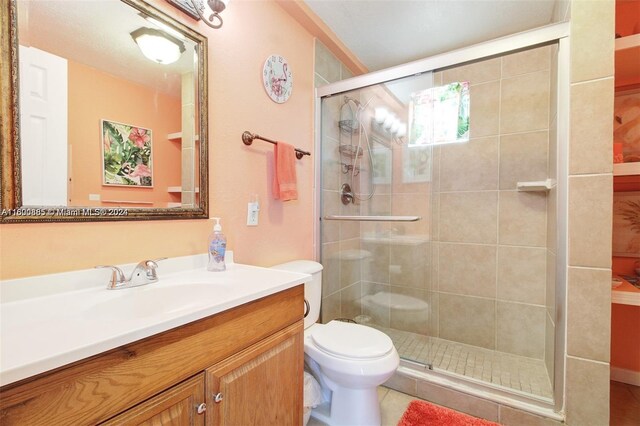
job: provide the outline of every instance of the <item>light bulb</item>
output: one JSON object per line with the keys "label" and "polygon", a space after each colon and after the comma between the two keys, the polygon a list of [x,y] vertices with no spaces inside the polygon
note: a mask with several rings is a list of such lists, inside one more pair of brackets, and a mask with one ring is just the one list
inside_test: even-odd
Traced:
{"label": "light bulb", "polygon": [[393,123],[395,119],[395,114],[391,113],[389,113],[385,119],[383,123],[383,128],[384,126],[385,130],[389,130],[393,124]]}
{"label": "light bulb", "polygon": [[382,107],[379,107],[375,108],[374,118],[377,124],[381,125],[385,120],[388,114],[388,112],[386,108]]}

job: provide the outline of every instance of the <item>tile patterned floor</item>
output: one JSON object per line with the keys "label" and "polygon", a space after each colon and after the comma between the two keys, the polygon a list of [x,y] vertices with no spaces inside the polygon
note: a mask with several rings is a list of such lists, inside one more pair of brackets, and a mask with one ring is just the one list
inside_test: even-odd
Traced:
{"label": "tile patterned floor", "polygon": [[510,354],[422,335],[398,330],[378,327],[390,336],[402,358],[427,364],[431,363],[434,368],[534,395],[552,399],[552,389],[544,361]]}

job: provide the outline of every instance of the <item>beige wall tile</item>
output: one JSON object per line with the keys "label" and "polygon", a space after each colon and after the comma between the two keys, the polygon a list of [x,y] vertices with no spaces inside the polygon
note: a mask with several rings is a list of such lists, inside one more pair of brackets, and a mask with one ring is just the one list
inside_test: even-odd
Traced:
{"label": "beige wall tile", "polygon": [[399,242],[389,244],[390,254],[389,268],[390,278],[390,283],[396,286],[409,287],[422,289],[426,289],[430,278],[428,273],[430,268],[430,244],[426,242],[414,244],[413,242],[405,243]]}
{"label": "beige wall tile", "polygon": [[563,423],[547,418],[539,416],[520,410],[502,405],[499,408],[499,424],[506,426],[561,426]]}
{"label": "beige wall tile", "polygon": [[329,82],[324,79],[323,77],[316,73],[314,73],[314,86],[315,88],[323,86],[329,83]]}
{"label": "beige wall tile", "polygon": [[389,245],[382,240],[377,241],[373,239],[368,239],[364,238],[361,243],[362,249],[370,253],[371,257],[364,259],[362,263],[362,279],[368,281],[387,284],[390,284],[390,277],[389,266],[390,254]]}
{"label": "beige wall tile", "polygon": [[495,349],[496,312],[495,307],[495,300],[481,298],[439,293],[439,334],[441,338],[491,349]]}
{"label": "beige wall tile", "polygon": [[[322,190],[322,215],[339,214],[340,210],[339,192],[334,192],[326,191]],[[336,221],[321,221],[322,243],[337,242],[340,237],[340,222]]]}
{"label": "beige wall tile", "polygon": [[334,319],[341,317],[341,311],[340,294],[339,292],[322,298],[321,313],[321,322],[326,323]]}
{"label": "beige wall tile", "polygon": [[610,373],[608,364],[575,358],[568,355],[567,360],[567,371],[565,396],[566,400],[566,424],[570,426],[600,426],[609,424],[609,379]]}
{"label": "beige wall tile", "polygon": [[373,323],[384,327],[389,327],[390,321],[390,313],[388,295],[384,303],[385,304],[375,304],[368,301],[366,295],[373,295],[379,292],[391,293],[390,286],[385,284],[380,284],[363,281],[362,284],[362,293],[363,297],[361,305],[363,315],[370,316]]}
{"label": "beige wall tile", "polygon": [[594,176],[573,176],[569,178],[569,210],[568,215],[569,265],[607,268],[611,267],[612,185],[612,175],[596,175]]}
{"label": "beige wall tile", "polygon": [[331,83],[341,80],[341,63],[320,41],[316,39],[315,46],[315,72],[321,76],[330,83]]}
{"label": "beige wall tile", "polygon": [[339,251],[338,255],[339,259],[340,275],[340,288],[344,288],[360,281],[361,279],[361,272],[362,252],[360,249],[360,241],[357,239],[343,240],[339,241]]}
{"label": "beige wall tile", "polygon": [[556,327],[547,313],[546,317],[545,326],[545,354],[544,359],[550,381],[553,384],[555,381],[555,339]]}
{"label": "beige wall tile", "polygon": [[502,80],[501,93],[501,107],[500,134],[519,132],[525,132],[548,129],[549,121],[549,83],[550,75],[549,71],[540,71]]}
{"label": "beige wall tile", "polygon": [[431,293],[421,289],[390,287],[393,293],[412,298],[411,303],[411,307],[405,306],[401,308],[392,304],[390,307],[390,327],[397,330],[401,330],[428,336],[430,327],[430,317],[431,313],[429,296]]}
{"label": "beige wall tile", "polygon": [[557,117],[558,87],[558,55],[559,47],[557,43],[549,47],[550,61],[551,64],[550,69],[550,112],[549,114],[550,122]]}
{"label": "beige wall tile", "polygon": [[426,382],[420,380],[417,384],[417,396],[433,403],[447,407],[478,417],[492,421],[498,421],[498,404],[460,392]]}
{"label": "beige wall tile", "polygon": [[445,193],[440,193],[439,230],[440,241],[453,242],[488,243],[496,243],[497,211],[497,192],[489,191],[485,192]]}
{"label": "beige wall tile", "polygon": [[339,255],[340,247],[338,242],[332,243],[323,243],[321,249],[321,262],[323,266],[322,277],[322,295],[325,297],[337,292],[340,288],[340,268]]}
{"label": "beige wall tile", "polygon": [[546,275],[546,266],[547,250],[543,248],[517,247],[500,246],[498,250],[498,266],[497,271],[498,281],[498,299],[540,305],[545,305]]}
{"label": "beige wall tile", "polygon": [[500,137],[500,189],[517,189],[517,182],[524,181],[539,181],[547,179],[548,161],[548,131],[540,131],[538,132],[513,134]]}
{"label": "beige wall tile", "polygon": [[554,7],[552,19],[552,22],[559,22],[568,21],[570,18],[570,6],[571,0],[559,0],[554,3]]}
{"label": "beige wall tile", "polygon": [[608,268],[603,270],[580,268],[569,268],[568,277],[567,339],[567,353],[574,356],[606,362],[610,361],[610,344],[611,290],[610,286],[611,278],[611,272]]}
{"label": "beige wall tile", "polygon": [[555,324],[556,320],[556,307],[555,309],[556,301],[556,261],[557,263],[556,256],[552,251],[547,250],[547,262],[546,295],[546,305],[548,314]]}
{"label": "beige wall tile", "polygon": [[340,184],[342,175],[341,170],[341,161],[338,149],[338,143],[336,140],[326,137],[322,138],[322,189],[327,190],[338,191],[340,188]]}
{"label": "beige wall tile", "polygon": [[442,84],[446,84],[459,81],[469,81],[471,85],[474,85],[490,81],[494,81],[500,79],[501,75],[501,58],[493,58],[495,59],[484,60],[468,65],[454,67],[443,71],[442,74]]}
{"label": "beige wall tile", "polygon": [[322,130],[322,139],[331,138],[335,141],[339,141],[339,129],[338,125],[340,116],[340,108],[342,104],[341,97],[337,96],[326,98],[322,99]]}
{"label": "beige wall tile", "polygon": [[495,297],[496,291],[496,247],[492,245],[460,244],[440,243],[439,248],[439,278],[438,289],[444,292],[485,297]]}
{"label": "beige wall tile", "polygon": [[499,127],[500,96],[500,81],[494,81],[470,87],[470,138],[476,138],[497,135]]}
{"label": "beige wall tile", "polygon": [[530,49],[512,54],[503,56],[502,61],[502,77],[506,78],[538,71],[550,69],[550,46],[545,46],[537,48]]}
{"label": "beige wall tile", "polygon": [[610,173],[613,167],[613,119],[614,81],[612,77],[602,80],[572,85],[571,90],[569,164],[569,172],[573,174]]}
{"label": "beige wall tile", "polygon": [[615,22],[615,2],[611,0],[590,1],[586,0],[571,0],[571,47],[571,83],[612,76],[614,70],[613,66]]}
{"label": "beige wall tile", "polygon": [[440,169],[440,191],[483,190],[498,189],[498,137],[488,137],[488,138],[472,139],[467,143],[443,146],[441,150]]}
{"label": "beige wall tile", "polygon": [[547,198],[547,221],[546,234],[547,240],[546,244],[547,248],[553,252],[557,252],[557,214],[558,216],[557,207],[557,195],[558,197],[557,187],[553,187],[548,193]]}
{"label": "beige wall tile", "polygon": [[429,235],[429,228],[431,208],[430,204],[431,198],[430,192],[422,192],[424,193],[400,194],[393,194],[391,200],[391,214],[396,215],[403,215],[420,216],[421,220],[414,222],[403,222],[390,224],[390,229],[401,235]]}
{"label": "beige wall tile", "polygon": [[510,245],[522,245],[540,247],[544,247],[546,243],[546,194],[544,193],[509,191],[501,191],[499,203],[499,243]]}
{"label": "beige wall tile", "polygon": [[341,316],[345,318],[353,319],[362,313],[361,306],[361,282],[356,283],[347,287],[340,291]]}
{"label": "beige wall tile", "polygon": [[503,302],[497,301],[497,349],[500,351],[538,359],[543,359],[544,355],[545,333],[545,323],[546,309],[541,306],[536,306],[507,302]]}
{"label": "beige wall tile", "polygon": [[443,83],[443,72],[441,71],[437,72],[436,71],[433,75],[433,78],[434,86],[442,85]]}

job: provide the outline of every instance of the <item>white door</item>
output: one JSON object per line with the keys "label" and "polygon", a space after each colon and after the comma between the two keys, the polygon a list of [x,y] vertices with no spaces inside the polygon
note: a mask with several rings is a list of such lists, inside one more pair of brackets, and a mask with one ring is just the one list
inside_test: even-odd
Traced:
{"label": "white door", "polygon": [[67,60],[57,56],[32,47],[20,46],[19,54],[20,70],[20,128],[22,179],[22,204],[26,206],[40,205],[55,206],[67,206],[67,176],[68,172],[67,155]]}

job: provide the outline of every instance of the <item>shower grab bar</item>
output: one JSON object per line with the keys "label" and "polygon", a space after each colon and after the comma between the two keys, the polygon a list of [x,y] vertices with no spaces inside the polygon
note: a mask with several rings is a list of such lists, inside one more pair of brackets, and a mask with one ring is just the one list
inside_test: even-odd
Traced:
{"label": "shower grab bar", "polygon": [[368,216],[356,215],[352,216],[348,215],[328,215],[321,218],[324,220],[331,220],[354,221],[362,221],[385,222],[414,222],[419,220],[422,218],[419,216]]}

